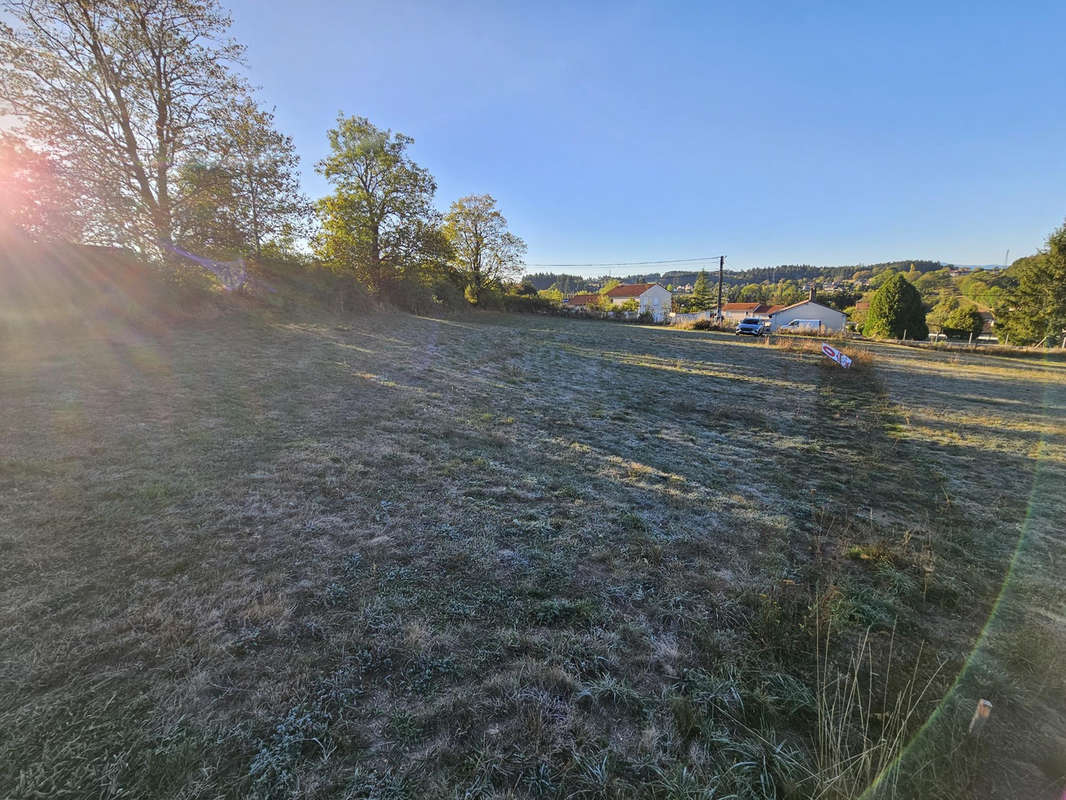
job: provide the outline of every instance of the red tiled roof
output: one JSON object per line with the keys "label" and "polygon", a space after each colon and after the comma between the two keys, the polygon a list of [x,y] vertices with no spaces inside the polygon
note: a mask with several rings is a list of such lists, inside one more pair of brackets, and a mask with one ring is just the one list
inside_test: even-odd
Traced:
{"label": "red tiled roof", "polygon": [[568,305],[574,306],[582,305],[588,305],[594,303],[598,296],[597,294],[587,293],[576,294],[565,301]]}
{"label": "red tiled roof", "polygon": [[638,297],[649,289],[658,284],[650,283],[640,283],[638,284],[622,284],[613,288],[606,292],[607,296],[612,298],[627,297]]}
{"label": "red tiled roof", "polygon": [[771,305],[768,309],[766,313],[771,314],[775,313],[775,312],[783,309],[787,306],[780,304]]}
{"label": "red tiled roof", "polygon": [[766,313],[770,307],[760,303],[724,303],[722,306],[722,312],[737,312],[760,313]]}

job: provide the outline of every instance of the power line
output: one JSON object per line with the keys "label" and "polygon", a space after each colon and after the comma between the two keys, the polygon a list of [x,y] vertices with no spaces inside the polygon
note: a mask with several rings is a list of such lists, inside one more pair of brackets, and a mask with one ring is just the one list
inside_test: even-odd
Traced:
{"label": "power line", "polygon": [[535,267],[540,268],[551,267],[555,268],[562,267],[572,268],[581,267],[613,267],[654,265],[687,263],[703,261],[713,261],[724,257],[716,255],[709,257],[630,262],[577,263],[535,264],[524,264],[525,267]]}

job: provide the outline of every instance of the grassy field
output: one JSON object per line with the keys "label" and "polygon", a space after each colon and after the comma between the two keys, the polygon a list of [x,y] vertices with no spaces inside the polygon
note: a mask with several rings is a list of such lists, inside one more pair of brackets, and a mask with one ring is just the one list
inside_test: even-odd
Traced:
{"label": "grassy field", "polygon": [[[0,350],[0,797],[367,797],[739,798],[858,797],[886,764],[896,764],[867,797],[1057,797],[1066,776],[1066,611],[1060,584],[1066,559],[1066,367],[1000,358],[873,345],[859,368],[844,373],[816,355],[717,334],[547,318],[478,314],[441,320],[380,312],[356,317],[241,310],[167,325],[115,321],[59,327],[7,321]],[[992,716],[976,736],[966,733],[978,697],[992,701]]]}

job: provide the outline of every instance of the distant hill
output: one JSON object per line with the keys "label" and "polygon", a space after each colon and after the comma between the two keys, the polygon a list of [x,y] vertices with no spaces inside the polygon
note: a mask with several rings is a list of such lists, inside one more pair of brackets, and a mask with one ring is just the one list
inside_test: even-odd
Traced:
{"label": "distant hill", "polygon": [[[909,271],[912,265],[919,272],[929,272],[953,265],[937,261],[918,259],[906,259],[898,261],[840,266],[785,265],[751,268],[744,270],[724,270],[723,281],[727,286],[787,280],[838,280],[851,278],[858,272],[875,274],[889,268],[901,271]],[[525,277],[539,290],[555,287],[565,294],[589,290],[601,285],[606,276],[590,278],[567,274],[533,273]],[[643,282],[677,285],[694,284],[699,272],[689,270],[634,274],[613,278],[626,283]],[[708,274],[716,275],[717,270],[707,269]]]}

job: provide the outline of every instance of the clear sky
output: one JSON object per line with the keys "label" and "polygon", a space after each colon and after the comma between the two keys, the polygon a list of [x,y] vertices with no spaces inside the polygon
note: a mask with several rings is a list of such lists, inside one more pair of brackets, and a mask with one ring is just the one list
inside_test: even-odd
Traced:
{"label": "clear sky", "polygon": [[325,133],[341,110],[414,137],[412,155],[438,179],[438,207],[464,194],[490,192],[528,247],[528,263],[600,262],[727,255],[730,268],[795,263],[830,265],[924,257],[971,265],[999,262],[1035,251],[1066,216],[1066,2],[687,2],[381,2],[229,0],[235,35],[247,45],[251,79],[302,156],[305,188],[313,198],[329,191],[312,166],[327,150]]}

